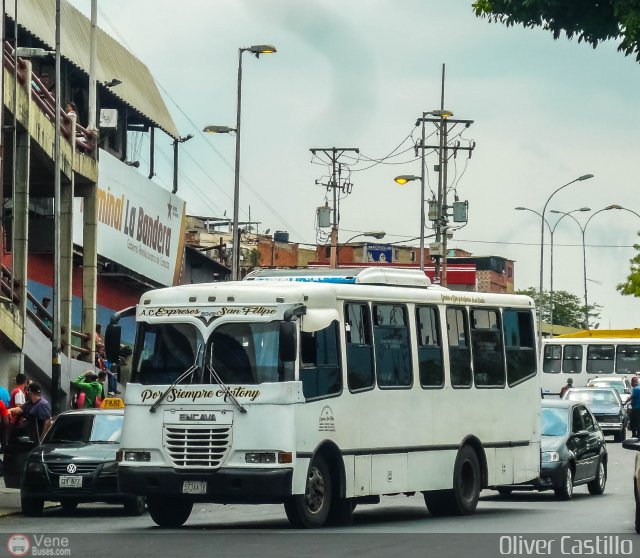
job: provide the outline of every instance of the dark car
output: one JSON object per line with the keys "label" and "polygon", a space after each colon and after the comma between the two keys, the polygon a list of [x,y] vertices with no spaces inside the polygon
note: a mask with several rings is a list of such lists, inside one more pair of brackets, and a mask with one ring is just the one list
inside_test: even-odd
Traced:
{"label": "dark car", "polygon": [[28,454],[20,482],[21,500],[23,513],[28,516],[40,516],[45,501],[59,501],[65,511],[72,511],[82,502],[124,503],[125,512],[131,515],[141,515],[145,509],[145,498],[119,493],[117,485],[117,471],[116,452],[119,446],[124,414],[124,410],[84,409],[64,412],[57,417],[40,444]]}
{"label": "dark car", "polygon": [[640,439],[636,438],[632,438],[622,443],[623,447],[638,452],[636,455],[633,475],[633,479],[635,503],[635,527],[636,533],[640,534]]}
{"label": "dark car", "polygon": [[608,457],[604,435],[589,409],[582,402],[543,399],[541,413],[541,472],[539,478],[527,483],[497,487],[500,494],[507,494],[514,490],[554,490],[556,497],[566,500],[572,498],[574,486],[586,484],[590,493],[597,496],[604,492],[607,478],[607,467]]}
{"label": "dark car", "polygon": [[619,393],[613,388],[601,388],[587,387],[585,388],[571,388],[564,394],[563,398],[575,401],[579,401],[587,405],[595,417],[605,435],[613,434],[615,442],[621,442],[626,439],[627,421],[627,414],[620,397]]}

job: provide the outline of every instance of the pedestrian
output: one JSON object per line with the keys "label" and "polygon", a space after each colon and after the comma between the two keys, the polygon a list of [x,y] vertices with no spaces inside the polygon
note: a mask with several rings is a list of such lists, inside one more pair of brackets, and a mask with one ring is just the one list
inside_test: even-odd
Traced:
{"label": "pedestrian", "polygon": [[69,101],[66,106],[66,110],[67,116],[71,117],[72,116],[77,118],[77,108],[74,102],[73,101]]}
{"label": "pedestrian", "polygon": [[8,442],[9,428],[9,422],[11,414],[9,413],[8,409],[2,401],[0,401],[0,448],[4,454],[6,446]]}
{"label": "pedestrian", "polygon": [[631,391],[631,395],[629,399],[629,404],[631,409],[630,424],[633,437],[640,438],[640,383],[638,377],[634,376],[631,381],[632,390]]}
{"label": "pedestrian", "polygon": [[562,387],[560,391],[560,398],[564,398],[563,397],[567,390],[571,389],[573,386],[573,378],[569,378],[567,381],[567,384]]}
{"label": "pedestrian", "polygon": [[8,407],[10,402],[10,397],[11,397],[9,392],[4,386],[0,386],[0,401],[4,403],[4,405]]}
{"label": "pedestrian", "polygon": [[72,386],[79,390],[80,394],[85,396],[77,398],[79,401],[78,408],[91,408],[99,406],[100,400],[96,406],[96,398],[102,399],[103,389],[103,384],[99,381],[99,377],[93,370],[89,370],[71,382]]}
{"label": "pedestrian", "polygon": [[9,409],[10,414],[18,416],[21,420],[23,417],[27,423],[23,426],[28,428],[33,437],[34,441],[38,443],[47,431],[51,424],[51,408],[50,404],[42,395],[40,384],[33,382],[28,386],[28,400],[22,405]]}
{"label": "pedestrian", "polygon": [[36,317],[50,330],[52,327],[52,322],[51,317],[48,310],[49,304],[51,300],[48,296],[43,297],[41,302],[41,306],[36,308]]}
{"label": "pedestrian", "polygon": [[106,362],[105,344],[101,334],[102,330],[102,324],[96,324],[95,332],[94,336],[95,340],[95,365],[103,370],[107,367]]}
{"label": "pedestrian", "polygon": [[[15,386],[11,393],[10,401],[8,407],[11,408],[22,405],[26,402],[26,381],[27,383],[26,375],[22,373],[18,373],[15,379]],[[14,422],[14,418],[12,414],[11,418],[11,422]]]}

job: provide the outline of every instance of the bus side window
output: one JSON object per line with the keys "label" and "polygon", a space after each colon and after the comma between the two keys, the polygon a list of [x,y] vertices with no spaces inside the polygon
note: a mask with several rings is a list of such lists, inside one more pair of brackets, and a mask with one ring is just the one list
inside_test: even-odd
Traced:
{"label": "bus side window", "polygon": [[338,321],[334,321],[325,329],[313,332],[301,332],[300,355],[300,379],[303,385],[303,393],[306,399],[319,398],[339,394],[342,389],[342,379],[339,358]]}
{"label": "bus side window", "polygon": [[529,311],[506,309],[503,312],[503,328],[505,344],[508,384],[511,386],[536,375],[537,368],[536,363],[536,347],[534,335],[533,314]]}
{"label": "bus side window", "polygon": [[378,387],[410,387],[413,381],[409,331],[407,317],[407,310],[404,305],[384,304],[376,304],[373,308],[375,318],[374,327],[374,334],[376,369]]}
{"label": "bus side window", "polygon": [[348,388],[353,391],[374,387],[374,368],[373,349],[369,305],[362,303],[345,303],[345,312],[347,374]]}
{"label": "bus side window", "polygon": [[561,369],[562,355],[562,345],[556,344],[548,344],[544,345],[543,366],[543,373],[560,373]]}
{"label": "bus side window", "polygon": [[499,321],[498,310],[472,309],[472,326],[471,335],[473,355],[473,365],[475,385],[485,387],[494,387],[505,386],[505,371],[503,341]]}
{"label": "bus side window", "polygon": [[442,387],[444,384],[444,376],[443,355],[441,339],[438,308],[434,306],[421,306],[416,309],[418,344],[418,354],[420,381],[422,387]]}
{"label": "bus side window", "polygon": [[614,358],[615,350],[614,345],[589,345],[587,349],[587,360],[586,369],[587,373],[610,374],[614,372]]}
{"label": "bus side window", "polygon": [[446,313],[448,337],[450,368],[450,378],[452,387],[471,387],[472,383],[471,360],[471,354],[468,333],[468,321],[466,309],[462,308],[451,307],[447,309]]}
{"label": "bus side window", "polygon": [[562,370],[564,373],[575,374],[581,373],[582,369],[583,353],[583,347],[580,345],[565,345],[564,347],[562,365]]}

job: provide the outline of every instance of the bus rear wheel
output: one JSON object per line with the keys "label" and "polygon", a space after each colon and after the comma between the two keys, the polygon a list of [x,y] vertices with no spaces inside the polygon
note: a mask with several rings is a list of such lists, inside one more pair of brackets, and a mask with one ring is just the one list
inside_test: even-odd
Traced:
{"label": "bus rear wheel", "polygon": [[453,489],[424,492],[425,502],[430,513],[435,516],[460,515],[469,515],[475,512],[481,489],[481,474],[479,461],[476,452],[469,446],[464,446],[459,452],[455,462],[453,478]]}
{"label": "bus rear wheel", "polygon": [[193,504],[192,502],[176,498],[148,497],[147,506],[150,515],[152,519],[159,527],[168,528],[176,528],[181,526],[186,522],[190,515],[192,510]]}
{"label": "bus rear wheel", "polygon": [[316,455],[311,462],[308,470],[304,494],[291,496],[284,503],[286,515],[292,525],[297,528],[318,528],[323,526],[327,520],[332,502],[332,481],[329,468],[322,456]]}

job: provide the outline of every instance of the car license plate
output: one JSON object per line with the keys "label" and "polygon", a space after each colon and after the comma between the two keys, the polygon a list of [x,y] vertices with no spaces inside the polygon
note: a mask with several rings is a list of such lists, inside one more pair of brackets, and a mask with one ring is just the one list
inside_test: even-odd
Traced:
{"label": "car license plate", "polygon": [[184,481],[183,484],[182,494],[206,494],[207,490],[207,481]]}
{"label": "car license plate", "polygon": [[66,488],[75,488],[82,487],[82,476],[60,476],[59,481],[59,486]]}

